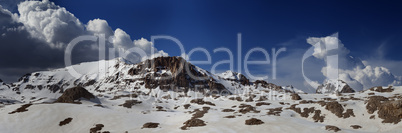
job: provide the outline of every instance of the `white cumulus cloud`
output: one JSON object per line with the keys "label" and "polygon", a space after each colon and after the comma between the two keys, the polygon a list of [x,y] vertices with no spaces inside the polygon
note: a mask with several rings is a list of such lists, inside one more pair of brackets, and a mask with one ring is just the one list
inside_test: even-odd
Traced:
{"label": "white cumulus cloud", "polygon": [[[332,72],[338,69],[339,73],[339,78],[347,83],[354,89],[358,91],[365,89],[369,89],[370,87],[379,86],[397,85],[401,85],[401,77],[393,75],[387,68],[383,67],[377,67],[369,66],[367,62],[363,63],[360,59],[355,58],[349,55],[350,50],[345,47],[343,43],[339,40],[337,36],[328,36],[319,38],[315,37],[311,37],[307,39],[308,43],[314,46],[314,51],[313,56],[319,59],[324,59],[327,63],[327,65],[321,69],[321,73],[328,78],[327,72]],[[337,60],[331,60],[327,57],[333,55],[337,55],[338,59],[336,63],[333,62]]]}
{"label": "white cumulus cloud", "polygon": [[84,33],[84,26],[73,14],[69,12],[64,8],[58,6],[47,0],[42,1],[27,1],[23,2],[18,5],[18,11],[20,15],[18,20],[25,25],[31,34],[32,36],[43,39],[47,41],[51,47],[56,48],[63,48],[67,44],[74,38]]}
{"label": "white cumulus cloud", "polygon": [[[65,8],[59,6],[48,0],[38,1],[19,1],[14,2],[9,0],[0,2],[0,55],[3,59],[0,62],[0,75],[6,75],[13,78],[8,78],[0,77],[8,82],[18,76],[35,71],[41,70],[45,70],[53,68],[59,68],[64,66],[64,51],[68,44],[75,38],[84,35],[93,35],[95,36],[104,35],[106,43],[105,52],[107,59],[119,57],[131,58],[127,60],[138,62],[149,58],[169,55],[163,51],[157,50],[151,42],[144,38],[134,39],[123,30],[119,28],[115,29],[111,28],[106,20],[97,18],[83,23]],[[99,60],[99,47],[97,42],[83,41],[72,50],[72,60],[73,64],[84,62]],[[18,10],[9,11],[14,7],[18,7]],[[144,54],[129,53],[141,51]],[[128,54],[132,54],[132,56],[125,56]],[[133,48],[137,50],[129,51]]]}

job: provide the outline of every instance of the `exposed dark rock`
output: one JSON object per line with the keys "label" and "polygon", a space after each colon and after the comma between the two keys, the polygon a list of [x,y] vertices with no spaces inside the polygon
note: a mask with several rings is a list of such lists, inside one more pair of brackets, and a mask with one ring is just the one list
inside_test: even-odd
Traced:
{"label": "exposed dark rock", "polygon": [[327,102],[323,101],[318,101],[317,103],[321,105],[321,106],[325,106],[325,109],[329,110],[331,112],[340,118],[348,118],[352,116],[355,117],[353,110],[354,109],[346,109],[345,113],[343,113],[345,109],[344,110],[343,106],[336,101]]}
{"label": "exposed dark rock", "polygon": [[162,106],[156,106],[157,110],[155,111],[167,111],[165,110],[164,110]]}
{"label": "exposed dark rock", "polygon": [[35,73],[34,76],[37,77],[41,74],[39,73]]}
{"label": "exposed dark rock", "polygon": [[18,113],[28,111],[28,109],[26,109],[32,105],[33,104],[26,104],[22,105],[19,109],[18,107],[16,110],[9,113],[10,114]]}
{"label": "exposed dark rock", "polygon": [[335,126],[330,125],[326,125],[328,126],[325,126],[326,130],[331,131],[331,130],[335,132],[337,132],[341,130],[341,129]]}
{"label": "exposed dark rock", "polygon": [[253,96],[249,96],[245,101],[246,102],[254,102],[254,98],[253,100],[254,97]]}
{"label": "exposed dark rock", "polygon": [[359,125],[351,125],[350,127],[354,128],[352,129],[356,129],[363,128]]}
{"label": "exposed dark rock", "polygon": [[90,129],[90,133],[98,133],[98,131],[101,131],[104,126],[103,124],[96,124],[95,127],[94,127]]}
{"label": "exposed dark rock", "polygon": [[250,105],[244,104],[242,104],[238,107],[241,108],[238,112],[244,114],[248,113],[249,112],[258,113],[261,111],[256,110],[256,108]]}
{"label": "exposed dark rock", "polygon": [[342,102],[352,100],[361,100],[363,99],[352,97],[349,98],[345,97],[341,97],[340,101]]}
{"label": "exposed dark rock", "polygon": [[195,127],[206,126],[205,122],[203,120],[199,119],[191,119],[183,123],[184,125],[180,128],[183,130],[188,130],[189,127]]}
{"label": "exposed dark rock", "polygon": [[128,70],[128,74],[132,76],[134,75],[138,75],[140,73],[141,69],[137,68],[132,68]]}
{"label": "exposed dark rock", "polygon": [[100,104],[96,104],[93,106],[100,107],[104,107],[104,106]]}
{"label": "exposed dark rock", "polygon": [[303,117],[307,118],[309,115],[309,114],[314,112],[315,110],[315,108],[314,107],[308,108],[303,108],[303,113],[301,109],[301,108],[296,107],[297,104],[294,104],[292,105],[288,108],[286,108],[292,110],[301,115],[301,117]]}
{"label": "exposed dark rock", "polygon": [[159,125],[159,123],[147,122],[149,123],[145,123],[142,128],[157,128]]}
{"label": "exposed dark rock", "polygon": [[344,115],[343,114],[344,109],[342,105],[335,101],[331,102],[326,103],[325,109],[329,110],[330,111],[334,114],[340,118]]}
{"label": "exposed dark rock", "polygon": [[292,101],[293,100],[301,100],[301,98],[298,94],[295,93],[291,94]]}
{"label": "exposed dark rock", "polygon": [[324,122],[324,120],[325,116],[319,115],[321,114],[321,110],[315,110],[314,112],[314,116],[312,117],[315,122]]}
{"label": "exposed dark rock", "polygon": [[86,88],[80,87],[74,87],[66,90],[55,102],[62,103],[78,103],[74,101],[77,100],[81,99],[79,98],[84,98],[90,100],[95,98],[96,97],[85,89]]}
{"label": "exposed dark rock", "polygon": [[385,102],[379,107],[378,116],[379,118],[383,119],[382,123],[392,123],[396,124],[400,122],[402,118],[402,100],[398,100],[396,101],[389,101]]}
{"label": "exposed dark rock", "polygon": [[308,118],[311,113],[314,113],[313,117],[312,117],[315,122],[323,122],[325,117],[326,116],[321,115],[321,110],[315,110],[315,108],[314,107],[308,108],[303,108],[303,113],[301,109],[302,108],[297,108],[296,105],[298,104],[293,104],[295,105],[292,105],[288,108],[286,108],[294,111],[299,114],[303,117]]}
{"label": "exposed dark rock", "polygon": [[[131,68],[128,73],[131,75],[140,74],[146,74],[144,79],[145,86],[146,88],[153,89],[159,86],[162,89],[175,89],[170,87],[173,86],[179,88],[184,88],[186,93],[191,88],[197,89],[202,88],[207,88],[211,90],[216,90],[220,92],[226,89],[222,84],[218,83],[211,77],[209,77],[204,73],[199,72],[194,65],[186,61],[180,57],[157,57],[143,62],[138,64],[136,68]],[[164,70],[171,71],[172,75],[163,74],[159,74],[160,70]],[[147,71],[145,69],[156,72],[152,74],[146,73]],[[155,78],[159,76],[161,78]]]}
{"label": "exposed dark rock", "polygon": [[196,112],[192,115],[192,119],[200,118],[204,117],[205,114],[209,112],[208,111],[209,109],[204,110],[204,108],[202,111],[198,109],[196,109],[192,112]]}
{"label": "exposed dark rock", "polygon": [[371,96],[367,102],[366,107],[367,111],[369,114],[373,114],[381,105],[382,102],[388,101],[388,98],[381,96]]}
{"label": "exposed dark rock", "polygon": [[340,93],[353,93],[356,91],[349,86],[350,85],[345,85],[342,89]]}
{"label": "exposed dark rock", "polygon": [[240,74],[239,73],[240,78],[241,79],[239,79],[241,84],[244,85],[250,85],[250,83],[249,79],[247,79],[244,75]]}
{"label": "exposed dark rock", "polygon": [[238,97],[230,97],[229,100],[236,100],[240,102],[243,101],[241,97],[237,96]]}
{"label": "exposed dark rock", "polygon": [[247,125],[259,125],[265,123],[261,120],[256,118],[252,118],[245,121],[246,126]]}
{"label": "exposed dark rock", "polygon": [[62,126],[68,124],[72,121],[73,118],[70,117],[65,119],[64,120],[59,122],[59,126]]}
{"label": "exposed dark rock", "polygon": [[262,80],[256,80],[254,83],[256,88],[259,84],[262,86],[262,87],[278,91],[282,90],[284,89],[280,86],[278,86],[272,83],[267,83],[266,81]]}
{"label": "exposed dark rock", "polygon": [[278,108],[269,109],[269,112],[266,113],[269,115],[281,116],[280,115],[280,114],[282,111],[282,107],[278,107]]}
{"label": "exposed dark rock", "polygon": [[256,106],[269,105],[270,105],[270,103],[264,102],[259,102],[255,104],[257,105]]}
{"label": "exposed dark rock", "polygon": [[54,93],[55,93],[61,89],[62,88],[58,85],[54,84],[55,85],[47,85],[48,89]]}
{"label": "exposed dark rock", "polygon": [[352,116],[355,117],[353,110],[354,109],[347,109],[345,113],[343,113],[343,118],[348,118]]}
{"label": "exposed dark rock", "polygon": [[222,112],[234,112],[236,110],[232,109],[223,109]]}
{"label": "exposed dark rock", "polygon": [[114,100],[119,99],[123,97],[127,97],[136,98],[139,96],[136,94],[129,94],[125,95],[119,95],[115,96],[109,100]]}
{"label": "exposed dark rock", "polygon": [[187,109],[191,106],[190,104],[187,104],[183,105],[184,108]]}
{"label": "exposed dark rock", "polygon": [[34,86],[29,84],[27,85],[26,85],[25,89],[34,89],[36,87]]}
{"label": "exposed dark rock", "polygon": [[223,117],[224,118],[235,118],[235,116],[234,115],[231,115]]}
{"label": "exposed dark rock", "polygon": [[94,80],[90,80],[83,85],[84,87],[87,86],[93,85],[97,82]]}
{"label": "exposed dark rock", "polygon": [[317,103],[315,101],[309,100],[303,100],[298,103],[300,104],[304,104]]}
{"label": "exposed dark rock", "polygon": [[42,91],[43,87],[42,85],[38,85],[37,87],[40,91],[41,89]]}
{"label": "exposed dark rock", "polygon": [[392,86],[390,86],[386,89],[382,89],[384,88],[381,86],[377,86],[379,87],[374,87],[369,89],[369,90],[379,92],[392,92],[393,91]]}
{"label": "exposed dark rock", "polygon": [[122,107],[130,108],[134,105],[142,103],[141,101],[135,100],[126,100],[125,103],[124,103],[118,106],[124,106]]}
{"label": "exposed dark rock", "polygon": [[31,73],[28,73],[26,74],[20,78],[19,77],[18,82],[22,81],[24,83],[28,82],[29,80],[30,75],[31,77]]}
{"label": "exposed dark rock", "polygon": [[207,101],[203,101],[203,99],[194,99],[189,102],[191,103],[195,103],[201,105],[207,104],[208,105],[215,106],[215,104],[211,102]]}

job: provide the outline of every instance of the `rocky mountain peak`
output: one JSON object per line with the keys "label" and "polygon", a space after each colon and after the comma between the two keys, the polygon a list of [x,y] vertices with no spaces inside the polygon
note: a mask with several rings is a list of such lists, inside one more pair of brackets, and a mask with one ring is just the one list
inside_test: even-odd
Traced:
{"label": "rocky mountain peak", "polygon": [[[325,83],[317,87],[316,93],[347,93],[351,93],[355,92],[347,83],[341,80],[333,81],[335,80],[326,80]],[[338,88],[337,86],[338,84]]]}
{"label": "rocky mountain peak", "polygon": [[182,88],[186,91],[190,88],[204,88],[221,90],[226,89],[223,85],[219,83],[211,76],[209,72],[200,69],[180,57],[159,57],[151,59],[142,62],[131,68],[128,72],[129,75],[145,75],[144,82],[146,88],[152,89],[158,87],[162,89],[171,89],[171,86]]}
{"label": "rocky mountain peak", "polygon": [[243,85],[250,85],[250,82],[248,78],[242,74],[237,72],[234,72],[230,70],[229,70],[227,71],[226,71],[222,73],[217,74],[217,76],[226,80],[228,80],[238,82],[242,84]]}

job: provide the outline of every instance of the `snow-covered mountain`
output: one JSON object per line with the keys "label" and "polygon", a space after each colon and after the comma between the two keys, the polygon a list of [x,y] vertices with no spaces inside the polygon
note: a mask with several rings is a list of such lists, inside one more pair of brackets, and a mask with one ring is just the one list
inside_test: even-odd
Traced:
{"label": "snow-covered mountain", "polygon": [[317,93],[351,93],[355,92],[347,83],[341,80],[326,80],[323,84],[317,87],[316,92]]}
{"label": "snow-covered mountain", "polygon": [[[83,63],[64,68],[48,71],[36,72],[24,75],[18,82],[10,84],[0,84],[0,131],[5,133],[24,132],[88,132],[92,133],[99,132],[230,132],[264,132],[268,129],[273,132],[386,132],[397,132],[401,130],[402,108],[402,87],[374,87],[369,90],[340,95],[326,94],[307,94],[291,86],[280,86],[261,80],[251,82],[243,75],[239,73],[228,71],[218,74],[213,74],[189,63],[179,57],[159,57],[136,64],[131,63],[121,58],[105,61]],[[336,82],[329,82],[321,87],[321,92],[328,92],[332,91],[347,92],[344,83],[340,80],[338,84],[342,90],[333,89]]]}
{"label": "snow-covered mountain", "polygon": [[[266,86],[256,86],[256,84],[251,82],[242,74],[230,71],[218,74],[214,74],[193,65],[180,57],[159,57],[134,64],[122,58],[83,63],[63,68],[50,71],[44,71],[27,74],[20,78],[18,82],[1,86],[0,95],[12,99],[24,101],[28,102],[30,98],[55,99],[61,95],[65,89],[80,86],[84,87],[91,92],[95,94],[114,94],[127,91],[142,91],[147,94],[150,89],[171,90],[188,92],[189,90],[206,92],[215,91],[219,92],[226,91],[232,94],[242,93],[246,89],[254,88],[259,90],[264,89],[271,89]],[[304,93],[301,91],[295,91],[287,89],[283,89],[279,85],[277,91],[286,91],[300,93]]]}
{"label": "snow-covered mountain", "polygon": [[216,74],[218,77],[224,79],[234,81],[240,82],[243,85],[250,85],[250,83],[249,79],[245,78],[247,77],[239,73],[228,70],[229,71],[226,71],[222,73]]}

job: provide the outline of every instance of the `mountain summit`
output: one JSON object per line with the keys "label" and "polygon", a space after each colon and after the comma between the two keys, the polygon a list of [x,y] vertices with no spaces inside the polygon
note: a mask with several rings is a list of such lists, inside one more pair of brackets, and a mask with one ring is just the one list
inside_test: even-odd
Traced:
{"label": "mountain summit", "polygon": [[347,83],[341,80],[333,81],[335,80],[326,80],[323,84],[317,87],[316,93],[323,93],[321,94],[328,93],[351,93],[355,92]]}
{"label": "mountain summit", "polygon": [[[7,97],[11,97],[19,99],[30,97],[48,97],[56,98],[67,89],[79,86],[84,87],[93,94],[118,93],[126,91],[141,91],[148,94],[150,90],[156,89],[167,91],[184,92],[188,92],[189,90],[203,92],[210,92],[214,91],[219,93],[223,91],[230,94],[236,94],[241,93],[248,89],[272,89],[273,85],[277,91],[295,92],[283,89],[283,87],[272,84],[272,85],[260,81],[252,82],[245,76],[236,72],[228,71],[218,74],[213,74],[192,64],[181,57],[157,57],[155,58],[146,60],[140,63],[134,64],[122,58],[116,58],[116,59],[82,63],[64,68],[47,71],[36,72],[24,75],[17,82],[10,84],[2,85],[3,91],[8,93]],[[72,76],[69,72],[73,69],[79,76]],[[302,91],[296,91],[299,93]],[[257,84],[264,83],[261,85]]]}

